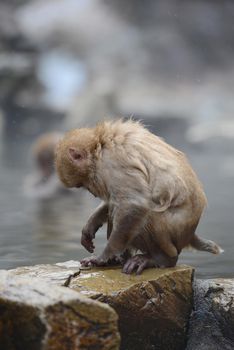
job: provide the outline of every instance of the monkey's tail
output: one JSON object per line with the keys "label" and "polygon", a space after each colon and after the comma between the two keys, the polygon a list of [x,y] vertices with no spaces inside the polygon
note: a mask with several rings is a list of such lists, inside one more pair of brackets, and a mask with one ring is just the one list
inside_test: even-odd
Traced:
{"label": "monkey's tail", "polygon": [[197,250],[211,252],[209,253],[216,254],[220,254],[224,252],[224,250],[218,245],[214,242],[213,241],[198,237],[197,235],[194,235],[193,239],[191,240],[190,245],[191,246]]}

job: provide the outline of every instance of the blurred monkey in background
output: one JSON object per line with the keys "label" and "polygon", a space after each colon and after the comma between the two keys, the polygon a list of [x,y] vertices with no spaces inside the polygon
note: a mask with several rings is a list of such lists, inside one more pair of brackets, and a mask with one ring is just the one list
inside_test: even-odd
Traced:
{"label": "blurred monkey in background", "polygon": [[47,199],[63,191],[67,191],[64,187],[59,180],[55,171],[54,161],[55,157],[55,150],[56,146],[59,141],[63,136],[63,134],[58,132],[52,132],[50,133],[46,133],[38,137],[32,146],[31,155],[35,165],[35,171],[31,174],[26,177],[24,184],[24,193],[29,197],[40,199]]}

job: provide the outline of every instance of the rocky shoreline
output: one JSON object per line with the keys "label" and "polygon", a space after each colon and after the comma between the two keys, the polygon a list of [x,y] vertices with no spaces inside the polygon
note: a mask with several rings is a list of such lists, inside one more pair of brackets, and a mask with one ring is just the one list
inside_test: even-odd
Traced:
{"label": "rocky shoreline", "polygon": [[72,261],[50,265],[39,265],[0,271],[0,349],[9,350],[46,350],[111,349],[136,350],[140,349],[181,350],[230,350],[234,348],[234,280],[228,279],[198,280],[194,279],[194,268],[187,266],[179,266],[168,269],[149,269],[139,276],[122,274],[119,268],[90,269],[86,270],[81,269],[79,262]]}

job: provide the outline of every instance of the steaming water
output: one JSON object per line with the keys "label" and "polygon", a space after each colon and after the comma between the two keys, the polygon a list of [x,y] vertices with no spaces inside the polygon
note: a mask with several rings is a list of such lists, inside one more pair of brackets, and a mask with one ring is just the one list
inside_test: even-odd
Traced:
{"label": "steaming water", "polygon": [[[80,259],[89,255],[79,243],[81,229],[90,213],[99,202],[81,189],[70,195],[61,196],[45,201],[38,201],[26,198],[23,193],[22,186],[25,177],[31,170],[27,157],[28,153],[29,141],[20,138],[1,139],[0,154],[0,268],[4,269],[13,268],[17,266],[44,263],[50,263],[72,259]],[[226,252],[217,257],[207,253],[188,251],[182,253],[179,262],[194,265],[198,277],[233,277],[234,255],[233,222],[234,214],[233,205],[234,183],[233,150],[234,142],[217,139],[209,140],[202,144],[194,146],[185,141],[184,134],[186,128],[183,122],[174,121],[155,123],[155,130],[169,142],[186,152],[192,164],[204,185],[209,203],[208,207],[201,221],[197,231],[200,235],[213,240],[220,244]],[[105,242],[105,228],[97,233],[96,244],[97,252],[100,252]]]}

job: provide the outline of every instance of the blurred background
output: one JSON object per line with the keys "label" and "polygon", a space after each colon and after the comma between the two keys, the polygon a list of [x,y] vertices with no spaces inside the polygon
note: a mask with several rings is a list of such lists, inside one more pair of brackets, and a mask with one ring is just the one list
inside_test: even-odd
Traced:
{"label": "blurred background", "polygon": [[[233,276],[234,253],[233,227],[234,163],[234,2],[209,0],[39,0],[0,0],[0,268],[11,268],[23,265],[81,259],[89,254],[80,245],[81,228],[98,201],[82,190],[70,191],[62,189],[53,171],[48,166],[54,141],[41,139],[41,135],[50,132],[62,133],[70,128],[92,125],[103,118],[130,117],[139,118],[154,132],[186,153],[204,185],[209,204],[198,228],[199,234],[220,244],[226,251],[218,257],[206,253],[183,252],[179,262],[194,265],[198,277]],[[97,234],[96,245],[97,254],[105,243],[105,228]]]}

